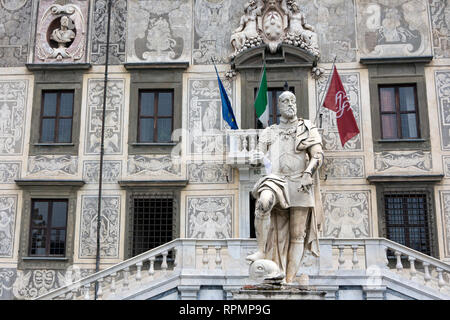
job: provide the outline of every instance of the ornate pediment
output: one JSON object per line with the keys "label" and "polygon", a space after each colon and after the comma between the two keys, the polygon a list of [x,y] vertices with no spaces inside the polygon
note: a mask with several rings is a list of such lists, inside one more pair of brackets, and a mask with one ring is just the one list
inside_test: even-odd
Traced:
{"label": "ornate pediment", "polygon": [[249,0],[245,5],[244,14],[241,18],[239,27],[233,33],[231,37],[231,44],[234,50],[231,58],[235,57],[239,54],[249,49],[267,45],[272,54],[276,53],[279,47],[283,44],[288,44],[303,49],[317,60],[319,59],[320,55],[317,35],[313,27],[306,22],[306,17],[295,0]]}

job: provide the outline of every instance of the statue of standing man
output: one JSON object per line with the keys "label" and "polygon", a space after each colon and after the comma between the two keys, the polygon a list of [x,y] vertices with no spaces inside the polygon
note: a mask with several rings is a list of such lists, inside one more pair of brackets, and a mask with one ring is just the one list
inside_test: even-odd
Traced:
{"label": "statue of standing man", "polygon": [[285,276],[284,283],[293,284],[305,250],[309,250],[314,256],[319,256],[319,246],[318,239],[323,217],[319,188],[318,171],[323,162],[322,140],[318,130],[311,121],[297,117],[296,97],[293,93],[286,91],[279,96],[278,105],[281,116],[279,125],[275,124],[263,130],[259,138],[257,158],[261,159],[264,154],[267,175],[260,179],[255,185],[252,192],[256,199],[255,214],[255,225],[258,247],[258,252],[248,256],[247,260],[254,262],[262,259],[271,260],[277,264],[281,275]]}

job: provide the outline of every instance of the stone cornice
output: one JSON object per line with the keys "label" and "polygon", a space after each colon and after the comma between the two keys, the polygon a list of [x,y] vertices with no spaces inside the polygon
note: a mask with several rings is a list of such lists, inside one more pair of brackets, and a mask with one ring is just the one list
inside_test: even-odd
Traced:
{"label": "stone cornice", "polygon": [[82,180],[61,180],[54,179],[56,180],[36,179],[19,179],[15,180],[16,184],[21,187],[47,187],[51,186],[64,187],[81,187],[86,183]]}
{"label": "stone cornice", "polygon": [[30,63],[25,65],[29,71],[40,71],[55,70],[59,71],[64,70],[86,70],[90,69],[92,65],[89,63]]}
{"label": "stone cornice", "polygon": [[131,70],[152,69],[158,69],[156,70],[165,69],[181,69],[185,70],[190,66],[189,62],[171,62],[167,63],[161,62],[159,63],[125,63],[124,66],[127,70]]}
{"label": "stone cornice", "polygon": [[188,180],[120,180],[122,181],[118,181],[118,183],[122,188],[145,187],[171,188],[181,188],[185,187],[188,183]]}
{"label": "stone cornice", "polygon": [[438,174],[434,175],[372,175],[367,177],[367,180],[371,183],[379,183],[390,182],[388,183],[397,182],[429,182],[433,183],[440,182],[444,178],[444,174]]}
{"label": "stone cornice", "polygon": [[433,56],[418,56],[416,57],[384,57],[378,58],[380,57],[372,58],[360,58],[360,63],[366,65],[379,64],[400,63],[429,63],[433,58]]}

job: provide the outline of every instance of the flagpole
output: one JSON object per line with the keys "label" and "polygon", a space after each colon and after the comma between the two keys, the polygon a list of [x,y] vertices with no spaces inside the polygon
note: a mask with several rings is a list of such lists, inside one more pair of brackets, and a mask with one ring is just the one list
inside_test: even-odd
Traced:
{"label": "flagpole", "polygon": [[[314,123],[317,125],[317,119],[319,115],[319,111],[321,107],[322,107],[325,100],[332,76],[334,69],[337,57],[335,54],[334,58],[330,74],[328,78],[324,93],[321,103],[318,106],[316,110],[316,115]],[[321,123],[320,126],[321,128]],[[317,85],[316,87],[318,87]],[[317,80],[316,81],[317,83]]]}

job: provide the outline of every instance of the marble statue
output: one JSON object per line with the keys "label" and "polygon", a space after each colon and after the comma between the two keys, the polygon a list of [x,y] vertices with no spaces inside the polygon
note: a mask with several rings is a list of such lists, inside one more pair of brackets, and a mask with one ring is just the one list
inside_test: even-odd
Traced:
{"label": "marble statue", "polygon": [[73,32],[74,27],[73,23],[69,17],[65,15],[61,17],[60,24],[60,28],[54,29],[51,35],[50,39],[58,43],[58,48],[54,50],[52,57],[59,59],[66,58],[70,56],[66,51],[66,47],[68,43],[72,42],[76,35],[74,31]]}
{"label": "marble statue", "polygon": [[279,96],[278,103],[281,116],[279,125],[275,124],[263,130],[260,135],[255,160],[264,161],[266,169],[266,175],[255,184],[252,193],[256,200],[255,213],[255,227],[257,238],[258,248],[257,252],[248,256],[246,259],[254,263],[262,259],[273,260],[285,276],[284,283],[293,284],[300,265],[303,254],[308,249],[313,255],[319,256],[318,234],[322,225],[323,217],[322,203],[320,198],[318,172],[323,162],[322,139],[316,126],[309,120],[297,118],[296,98],[293,93],[286,91]]}
{"label": "marble statue", "polygon": [[250,0],[245,4],[244,9],[244,14],[241,18],[239,27],[234,31],[231,37],[231,44],[234,49],[234,53],[235,55],[245,48],[246,44],[250,44],[251,43],[256,45],[257,41],[260,45],[261,39],[258,34],[257,25],[257,16],[261,14],[261,0],[258,1],[254,0]]}

